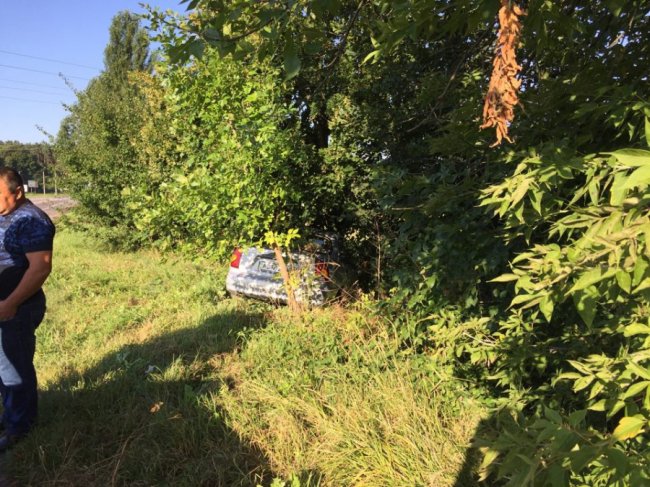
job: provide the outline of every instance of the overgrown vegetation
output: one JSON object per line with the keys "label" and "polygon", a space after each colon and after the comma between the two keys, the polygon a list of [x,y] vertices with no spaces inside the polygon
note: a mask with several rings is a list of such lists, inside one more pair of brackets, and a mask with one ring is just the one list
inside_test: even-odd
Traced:
{"label": "overgrown vegetation", "polygon": [[[278,2],[191,0],[187,17],[150,12],[149,21],[164,49],[155,75],[140,72],[127,78],[138,96],[123,108],[131,124],[98,131],[81,116],[58,141],[60,160],[76,152],[78,134],[109,134],[104,146],[93,146],[94,167],[101,168],[102,188],[93,194],[97,208],[82,199],[91,216],[106,224],[103,211],[110,208],[130,241],[224,257],[232,244],[258,242],[266,231],[285,232],[294,227],[307,235],[311,226],[341,233],[363,290],[375,292],[382,315],[389,317],[403,348],[413,351],[429,373],[453,374],[478,390],[483,402],[495,407],[491,425],[476,437],[483,450],[482,477],[490,482],[516,485],[639,485],[649,481],[650,379],[650,254],[647,247],[650,170],[650,100],[648,85],[650,15],[644,1],[526,2],[517,54],[522,73],[508,82],[522,85],[515,123],[507,128],[515,143],[491,149],[492,134],[479,131],[484,94],[488,91],[499,2],[309,0]],[[305,458],[289,461],[283,452],[273,453],[273,462],[311,470],[312,451],[305,447]],[[292,418],[311,414],[319,397],[298,396]],[[246,369],[261,397],[275,378],[257,375],[254,363]],[[278,406],[275,398],[240,397],[270,412]],[[112,137],[130,149],[116,163]],[[69,163],[69,176],[83,184],[88,175]],[[320,439],[315,415],[303,433]],[[269,452],[295,441],[263,444]],[[339,477],[327,470],[325,482]],[[83,93],[75,111],[85,106]]]}
{"label": "overgrown vegetation", "polygon": [[[49,315],[38,331],[37,368],[40,374],[41,412],[38,427],[8,454],[5,473],[22,485],[267,485],[293,479],[293,485],[337,485],[364,481],[376,485],[406,485],[415,480],[450,486],[463,459],[463,449],[483,411],[475,401],[458,402],[456,394],[464,395],[447,376],[429,377],[380,322],[363,316],[361,311],[334,308],[301,320],[278,309],[225,298],[223,268],[147,251],[128,253],[109,251],[97,240],[65,229],[56,235],[57,263],[47,286]],[[395,460],[387,463],[386,452]]]}

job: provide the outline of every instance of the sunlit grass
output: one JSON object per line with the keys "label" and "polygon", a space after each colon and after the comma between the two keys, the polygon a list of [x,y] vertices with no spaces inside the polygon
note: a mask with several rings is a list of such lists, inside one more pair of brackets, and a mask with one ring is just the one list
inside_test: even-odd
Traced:
{"label": "sunlit grass", "polygon": [[275,470],[286,477],[297,472],[319,479],[323,485],[387,486],[473,486],[472,479],[459,473],[466,459],[467,447],[485,410],[445,374],[428,374],[419,362],[427,358],[400,349],[399,343],[383,320],[369,319],[365,310],[337,313],[335,309],[308,314],[299,323],[290,315],[280,316],[263,331],[250,337],[239,358],[230,365],[230,390],[222,390],[221,403],[229,413],[233,427],[238,433],[261,447]]}
{"label": "sunlit grass", "polygon": [[214,357],[232,351],[237,345],[238,333],[261,326],[265,319],[260,309],[224,299],[224,269],[174,258],[163,260],[153,251],[128,254],[110,252],[82,234],[66,231],[58,233],[55,244],[55,267],[46,287],[48,298],[48,316],[39,329],[36,362],[41,388],[40,420],[37,429],[10,453],[9,469],[20,482],[35,485],[161,485],[252,485],[265,472],[263,455],[241,443],[215,411],[206,409],[199,398],[220,387],[219,371],[210,365]]}
{"label": "sunlit grass", "polygon": [[415,485],[452,486],[464,460],[466,447],[482,412],[447,376],[424,373],[383,320],[369,318],[366,310],[334,307],[294,316],[284,309],[226,297],[224,287],[225,267],[173,257],[163,259],[155,252],[122,253],[110,251],[82,234],[63,229],[55,239],[55,269],[47,283],[48,315],[39,329],[36,361],[41,389],[40,422],[33,432],[9,453],[6,468],[19,485],[202,485],[211,486],[284,484],[280,479],[293,479],[291,486],[342,485],[405,486]]}

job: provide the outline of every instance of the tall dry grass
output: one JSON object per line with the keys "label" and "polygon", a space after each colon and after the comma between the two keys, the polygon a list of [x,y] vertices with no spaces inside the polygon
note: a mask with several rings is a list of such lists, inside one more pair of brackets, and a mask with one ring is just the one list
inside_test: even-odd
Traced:
{"label": "tall dry grass", "polygon": [[228,366],[232,387],[222,389],[218,403],[224,407],[234,430],[263,451],[276,471],[286,476],[296,472],[309,473],[318,484],[336,486],[426,486],[471,485],[471,479],[459,479],[459,472],[466,459],[467,447],[485,411],[450,378],[423,372],[420,357],[399,351],[397,343],[381,325],[371,324],[359,313],[345,314],[337,319],[333,313],[324,311],[315,320],[313,315],[300,322],[288,316],[251,337],[242,353]]}

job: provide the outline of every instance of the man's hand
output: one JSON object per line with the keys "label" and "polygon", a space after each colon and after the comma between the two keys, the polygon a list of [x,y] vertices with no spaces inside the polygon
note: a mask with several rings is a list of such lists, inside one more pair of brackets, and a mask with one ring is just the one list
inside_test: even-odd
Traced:
{"label": "man's hand", "polygon": [[29,266],[18,285],[14,290],[4,301],[0,301],[0,321],[5,321],[14,317],[17,312],[18,307],[26,300],[35,294],[41,287],[50,273],[52,268],[52,251],[38,251],[25,254],[29,262]]}
{"label": "man's hand", "polygon": [[3,300],[4,301],[0,301],[0,321],[6,321],[12,318],[16,315],[17,311],[17,306],[13,305],[13,304]]}

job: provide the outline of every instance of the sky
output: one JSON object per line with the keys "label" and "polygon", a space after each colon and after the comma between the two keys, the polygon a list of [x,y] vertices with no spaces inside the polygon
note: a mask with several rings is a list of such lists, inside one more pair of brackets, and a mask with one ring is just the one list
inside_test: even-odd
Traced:
{"label": "sky", "polygon": [[[67,85],[60,73],[78,90],[83,90],[90,79],[100,74],[103,69],[103,54],[109,39],[109,30],[112,19],[118,12],[126,10],[136,13],[145,12],[137,0],[0,0],[0,141],[16,141],[24,143],[35,143],[48,141],[48,137],[37,126],[53,136],[57,134],[61,121],[67,114],[63,105],[75,102],[74,92]],[[179,0],[151,0],[144,2],[152,6],[184,12],[186,4],[181,5]]]}

